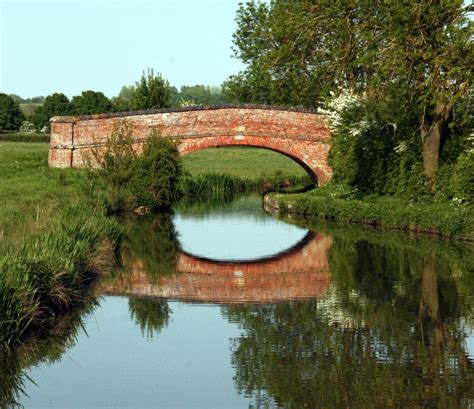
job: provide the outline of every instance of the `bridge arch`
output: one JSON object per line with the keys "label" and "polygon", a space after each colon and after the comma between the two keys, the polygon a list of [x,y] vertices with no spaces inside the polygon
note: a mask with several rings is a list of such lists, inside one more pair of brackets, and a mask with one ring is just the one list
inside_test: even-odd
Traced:
{"label": "bridge arch", "polygon": [[223,143],[219,137],[216,137],[214,141],[211,141],[204,146],[201,144],[195,144],[190,146],[186,145],[179,145],[178,148],[181,155],[184,155],[211,148],[227,147],[231,146],[244,147],[250,147],[268,150],[278,153],[290,159],[303,168],[311,180],[314,186],[319,186],[319,180],[326,180],[324,169],[317,168],[313,168],[301,157],[302,155],[297,156],[293,153],[290,153],[279,148],[275,148],[269,141],[261,140],[252,141],[250,138],[245,144],[234,141],[226,141]]}
{"label": "bridge arch", "polygon": [[191,107],[175,109],[165,109],[67,117],[55,117],[51,119],[51,134],[49,156],[49,166],[54,167],[80,167],[85,165],[84,158],[93,147],[106,142],[116,124],[123,119],[129,121],[132,125],[138,149],[152,129],[158,129],[161,135],[174,138],[178,141],[180,153],[184,154],[214,146],[254,146],[272,150],[289,157],[299,163],[318,184],[323,184],[331,178],[332,171],[327,162],[329,147],[330,132],[325,122],[325,116],[313,111],[293,108],[254,105],[227,105],[210,107]]}

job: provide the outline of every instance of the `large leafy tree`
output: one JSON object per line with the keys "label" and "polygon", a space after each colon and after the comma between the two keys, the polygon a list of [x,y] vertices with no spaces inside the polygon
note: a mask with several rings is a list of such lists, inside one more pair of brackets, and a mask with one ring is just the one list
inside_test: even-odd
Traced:
{"label": "large leafy tree", "polygon": [[61,93],[55,93],[48,96],[44,99],[44,103],[36,109],[32,117],[32,120],[37,129],[41,129],[44,127],[50,127],[50,120],[53,116],[70,115],[71,113],[71,104],[67,96]]}
{"label": "large leafy tree", "polygon": [[[415,113],[419,118],[416,132],[423,149],[423,170],[430,184],[439,165],[440,146],[447,133],[455,105],[464,99],[472,86],[474,55],[472,46],[473,22],[467,16],[472,7],[465,7],[462,0],[431,0],[392,2],[381,0],[341,1],[317,0],[273,0],[269,4],[251,1],[241,5],[237,13],[237,29],[234,35],[235,55],[247,64],[247,70],[229,79],[225,85],[230,94],[245,101],[259,100],[263,94],[265,102],[313,106],[332,89],[350,88],[357,92],[363,92],[374,100],[398,100],[399,111],[393,113],[394,120],[406,112]],[[254,92],[263,89],[261,96]]]}
{"label": "large leafy tree", "polygon": [[74,96],[71,102],[72,112],[77,115],[85,115],[101,113],[110,112],[112,109],[112,104],[110,100],[101,92],[88,90],[82,92],[81,96]]}
{"label": "large leafy tree", "polygon": [[18,130],[25,118],[22,112],[21,112],[19,104],[10,96],[4,93],[0,93],[0,131],[9,130]]}
{"label": "large leafy tree", "polygon": [[135,86],[133,94],[130,100],[130,109],[139,110],[170,107],[171,88],[168,81],[162,77],[159,73],[155,75],[153,69],[148,69],[146,75],[144,71],[142,76]]}

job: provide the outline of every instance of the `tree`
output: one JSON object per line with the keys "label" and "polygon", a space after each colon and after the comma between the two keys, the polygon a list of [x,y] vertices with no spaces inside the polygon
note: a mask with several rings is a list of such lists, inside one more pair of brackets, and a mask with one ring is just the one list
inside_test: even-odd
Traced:
{"label": "tree", "polygon": [[10,130],[14,131],[18,130],[21,125],[25,119],[23,113],[21,112],[19,104],[10,96],[4,93],[0,93],[0,131]]}
{"label": "tree", "polygon": [[102,113],[106,112],[110,112],[112,108],[112,104],[110,100],[101,92],[91,91],[93,90],[82,91],[82,94],[79,96],[74,96],[71,102],[72,112],[77,115],[85,115]]}
{"label": "tree", "polygon": [[71,114],[71,104],[67,96],[61,93],[55,93],[48,96],[44,99],[44,103],[35,110],[33,115],[32,120],[35,125],[37,129],[41,129],[45,127],[49,128],[50,124],[50,119],[54,116],[62,116]]}
{"label": "tree", "polygon": [[128,85],[123,85],[118,95],[118,99],[119,98],[130,101],[132,98],[135,91],[133,85],[127,86]]}
{"label": "tree", "polygon": [[238,95],[247,90],[245,78],[257,79],[257,85],[267,90],[272,103],[284,102],[296,105],[315,106],[331,89],[344,88],[364,93],[374,100],[397,100],[400,107],[393,117],[415,112],[419,119],[415,134],[422,145],[424,173],[431,187],[438,166],[441,142],[448,136],[448,125],[452,120],[453,106],[466,95],[472,86],[474,55],[472,46],[473,22],[467,18],[468,9],[463,7],[463,0],[388,2],[383,0],[350,2],[333,2],[326,0],[274,0],[269,4],[250,1],[241,5],[237,13],[237,29],[234,35],[234,54],[249,66],[244,73],[229,80],[227,88]]}
{"label": "tree", "polygon": [[221,87],[217,87],[202,85],[198,85],[186,86],[182,86],[179,93],[174,94],[172,99],[173,101],[172,105],[177,106],[182,106],[182,101],[191,101],[193,105],[217,105],[225,103],[227,101],[225,96],[222,91]]}
{"label": "tree", "polygon": [[170,105],[170,101],[171,89],[168,81],[161,76],[161,74],[154,74],[153,69],[148,69],[146,74],[143,72],[141,79],[136,82],[133,95],[130,101],[130,109],[139,110],[169,107]]}

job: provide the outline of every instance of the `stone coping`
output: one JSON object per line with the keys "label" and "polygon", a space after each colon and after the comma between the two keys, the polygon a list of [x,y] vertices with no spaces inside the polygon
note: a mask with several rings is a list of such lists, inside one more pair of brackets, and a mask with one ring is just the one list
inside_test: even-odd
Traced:
{"label": "stone coping", "polygon": [[68,116],[56,116],[51,118],[49,122],[60,123],[74,123],[83,120],[90,120],[136,116],[165,113],[175,113],[197,111],[207,111],[225,109],[254,109],[278,111],[296,112],[301,113],[317,114],[323,116],[327,115],[315,109],[310,109],[299,107],[276,106],[270,105],[248,104],[222,104],[224,105],[206,106],[195,106],[175,108],[166,108],[119,112],[95,114],[90,115]]}

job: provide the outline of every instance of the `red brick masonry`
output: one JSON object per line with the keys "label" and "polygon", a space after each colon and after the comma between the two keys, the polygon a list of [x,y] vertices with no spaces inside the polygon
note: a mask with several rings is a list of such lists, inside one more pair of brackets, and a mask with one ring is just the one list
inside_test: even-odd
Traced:
{"label": "red brick masonry", "polygon": [[182,253],[179,258],[176,274],[151,280],[139,259],[127,260],[125,264],[130,270],[130,274],[119,276],[111,282],[104,282],[101,289],[104,294],[156,297],[201,302],[235,303],[277,302],[282,301],[311,299],[324,296],[331,283],[328,260],[328,252],[332,245],[331,237],[320,234],[311,234],[304,244],[277,257],[255,262],[221,262],[201,259]]}
{"label": "red brick masonry", "polygon": [[176,109],[166,109],[70,117],[52,117],[51,122],[51,134],[49,156],[49,166],[60,168],[84,166],[84,158],[92,147],[105,143],[116,123],[122,120],[127,120],[133,125],[136,137],[138,150],[152,129],[158,130],[162,136],[175,138],[178,142],[179,151],[183,154],[216,146],[252,146],[264,148],[279,152],[293,159],[303,166],[314,180],[322,185],[332,177],[332,171],[327,162],[329,147],[330,132],[325,123],[325,116],[311,111],[280,107],[244,105],[230,105],[214,107],[195,107]]}

